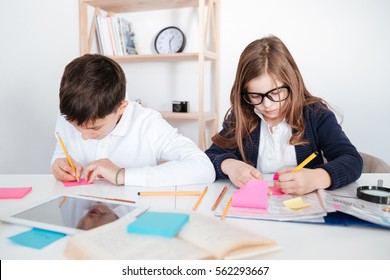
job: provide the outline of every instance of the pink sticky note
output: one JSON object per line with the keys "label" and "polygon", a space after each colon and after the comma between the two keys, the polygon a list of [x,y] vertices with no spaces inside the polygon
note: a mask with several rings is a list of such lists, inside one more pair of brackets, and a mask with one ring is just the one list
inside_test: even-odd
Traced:
{"label": "pink sticky note", "polygon": [[18,199],[22,198],[29,193],[32,189],[32,187],[20,187],[16,188],[0,188],[0,199]]}
{"label": "pink sticky note", "polygon": [[343,210],[340,208],[342,207],[336,204],[333,204],[334,209],[338,211],[339,211]]}
{"label": "pink sticky note", "polygon": [[81,178],[80,177],[79,182],[75,181],[62,182],[65,187],[70,187],[81,186],[93,184],[93,182],[90,183],[83,178]]}
{"label": "pink sticky note", "polygon": [[286,193],[282,192],[281,189],[275,186],[271,186],[270,188],[269,186],[269,189],[272,195],[286,195]]}
{"label": "pink sticky note", "polygon": [[268,181],[266,180],[251,179],[251,180],[247,182],[244,186],[235,192],[232,197],[232,207],[257,208],[266,209],[268,200]]}

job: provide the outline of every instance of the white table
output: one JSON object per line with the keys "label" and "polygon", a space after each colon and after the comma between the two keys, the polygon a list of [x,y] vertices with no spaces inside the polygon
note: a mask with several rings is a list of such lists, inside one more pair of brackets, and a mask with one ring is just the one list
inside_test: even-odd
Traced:
{"label": "white table", "polygon": [[[273,239],[283,248],[279,251],[259,256],[259,258],[266,259],[302,260],[309,259],[319,260],[354,259],[390,259],[390,231],[385,229],[352,226],[348,227],[298,223],[228,218],[223,222],[234,224]],[[31,206],[60,194],[70,195],[85,194],[134,200],[140,205],[151,206],[151,210],[166,209],[179,209],[188,210],[192,208],[198,197],[174,197],[170,196],[158,197],[139,197],[136,192],[148,190],[163,190],[167,191],[180,190],[203,190],[205,185],[156,188],[126,187],[117,187],[100,181],[91,186],[66,188],[51,175],[0,175],[0,187],[10,187],[33,186],[33,191],[21,200],[0,200],[0,214],[10,213]],[[28,230],[28,227],[4,223],[0,223],[0,259],[61,259],[63,250],[68,237],[63,238],[57,241],[41,250],[32,249],[12,243],[7,237]],[[234,190],[229,181],[216,181],[215,183],[208,185],[208,190],[197,211],[214,217],[211,207],[224,185],[229,185],[230,191]],[[385,187],[390,185],[390,174],[363,174],[357,182],[361,185],[376,185],[378,179],[383,179]]]}

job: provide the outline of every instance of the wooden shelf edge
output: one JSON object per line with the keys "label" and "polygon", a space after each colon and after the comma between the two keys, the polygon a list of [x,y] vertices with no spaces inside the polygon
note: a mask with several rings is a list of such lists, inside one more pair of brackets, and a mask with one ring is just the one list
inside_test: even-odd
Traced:
{"label": "wooden shelf edge", "polygon": [[[192,53],[186,53],[164,54],[145,54],[135,55],[113,56],[109,56],[113,59],[118,62],[170,62],[193,61],[197,61],[200,57],[199,53],[194,52]],[[218,55],[212,52],[206,52],[204,55],[205,60],[213,61],[218,59]]]}
{"label": "wooden shelf edge", "polygon": [[184,113],[174,112],[160,111],[161,114],[163,118],[168,119],[172,119],[191,120],[198,120],[209,121],[217,119],[217,113],[215,112],[203,112],[205,113],[194,112]]}
{"label": "wooden shelf edge", "polygon": [[98,7],[106,11],[117,13],[134,12],[154,10],[165,9],[171,9],[191,7],[199,7],[199,0],[172,0],[168,1],[156,0],[147,0],[149,1],[141,0],[136,1],[122,0],[81,0],[85,3],[94,7]]}

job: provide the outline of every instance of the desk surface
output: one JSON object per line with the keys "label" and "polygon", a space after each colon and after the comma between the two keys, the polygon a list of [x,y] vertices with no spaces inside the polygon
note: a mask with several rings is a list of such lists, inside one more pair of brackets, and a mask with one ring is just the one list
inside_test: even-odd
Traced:
{"label": "desk surface", "polygon": [[[234,224],[273,239],[283,248],[279,251],[259,256],[263,259],[294,259],[299,260],[312,259],[316,260],[357,259],[390,259],[390,234],[389,230],[377,228],[352,226],[348,227],[271,221],[227,218],[224,222]],[[100,181],[91,186],[87,186],[66,188],[51,175],[0,175],[0,187],[11,187],[32,186],[33,190],[25,198],[18,200],[0,200],[0,211],[1,215],[14,212],[47,200],[58,195],[75,195],[82,194],[135,200],[138,205],[150,206],[152,210],[165,209],[174,209],[191,210],[198,197],[139,197],[136,192],[148,190],[163,190],[167,191],[182,190],[203,190],[204,185],[156,188],[128,187],[117,187]],[[68,237],[63,238],[40,250],[33,249],[17,245],[6,238],[29,229],[28,227],[0,222],[0,259],[63,259],[62,254]],[[197,211],[214,217],[211,207],[224,185],[230,186],[230,192],[234,191],[229,181],[216,181],[215,183],[208,185],[208,190]],[[359,185],[375,185],[378,179],[384,179],[384,186],[388,186],[390,181],[390,174],[363,174],[358,181]]]}

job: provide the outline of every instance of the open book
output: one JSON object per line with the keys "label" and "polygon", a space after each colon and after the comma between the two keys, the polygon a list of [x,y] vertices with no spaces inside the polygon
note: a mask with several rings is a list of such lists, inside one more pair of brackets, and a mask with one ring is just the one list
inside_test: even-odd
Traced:
{"label": "open book", "polygon": [[151,260],[156,259],[238,259],[247,258],[273,251],[280,248],[274,241],[257,234],[247,231],[211,217],[196,213],[191,212],[189,221],[181,230],[176,237],[172,238],[128,233],[126,229],[128,224],[134,221],[135,217],[125,217],[114,222],[73,236],[69,239],[64,252],[65,257],[69,259],[134,259],[138,260],[145,259]]}

